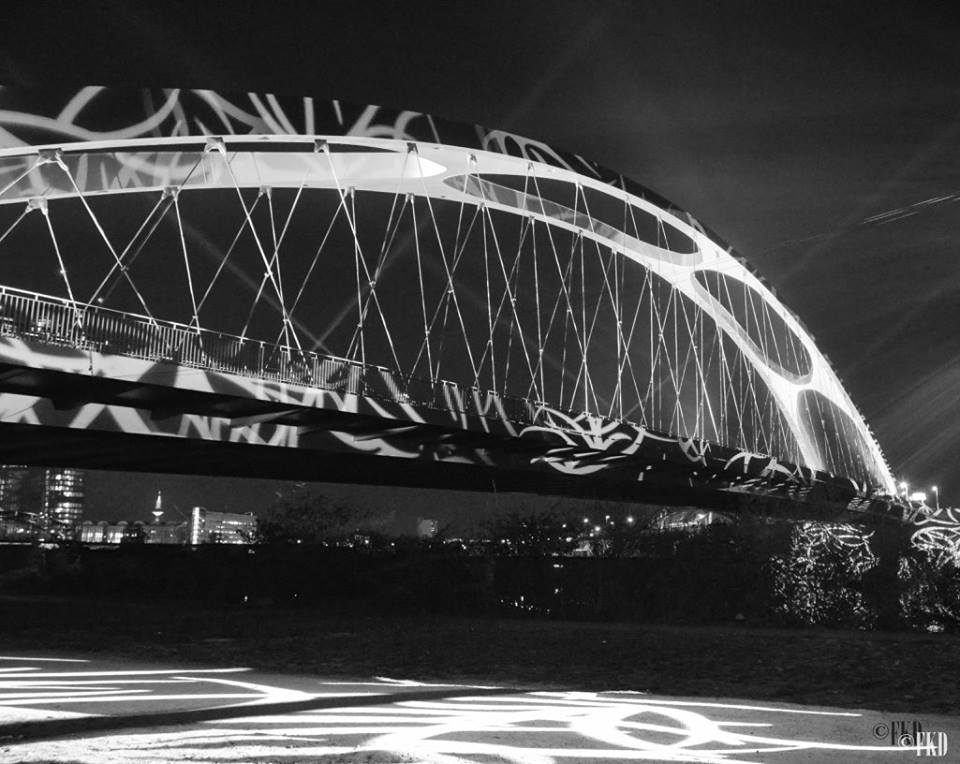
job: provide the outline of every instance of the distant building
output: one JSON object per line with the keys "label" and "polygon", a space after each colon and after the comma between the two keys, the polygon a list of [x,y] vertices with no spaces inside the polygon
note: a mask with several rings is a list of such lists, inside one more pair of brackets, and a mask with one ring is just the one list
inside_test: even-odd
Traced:
{"label": "distant building", "polygon": [[34,468],[17,465],[0,466],[0,539],[29,540],[37,538],[76,539],[80,538],[84,501],[84,471],[70,468]]}
{"label": "distant building", "polygon": [[257,517],[251,513],[246,514],[210,511],[198,506],[193,508],[189,525],[189,543],[193,545],[210,543],[229,544],[248,544],[255,542],[257,530]]}
{"label": "distant building", "polygon": [[142,522],[130,522],[126,521],[112,522],[105,521],[93,522],[88,521],[81,524],[79,539],[82,543],[91,545],[133,543],[142,542],[144,534]]}
{"label": "distant building", "polygon": [[85,544],[96,545],[107,545],[133,543],[186,545],[189,535],[189,523],[151,523],[122,521],[114,522],[103,521],[95,522],[88,521],[81,524],[80,541]]}
{"label": "distant building", "polygon": [[35,534],[36,512],[32,518],[27,512],[24,504],[29,467],[14,465],[0,466],[0,540],[14,540],[30,538]]}
{"label": "distant building", "polygon": [[0,518],[15,515],[21,511],[21,505],[23,498],[23,489],[29,468],[25,466],[13,465],[0,466]]}
{"label": "distant building", "polygon": [[97,522],[85,521],[81,525],[81,531],[80,542],[86,544],[96,544],[103,543],[106,536],[105,528],[109,525],[106,521]]}
{"label": "distant building", "polygon": [[144,526],[144,543],[151,544],[184,544],[188,543],[190,532],[190,523],[186,521],[178,523],[173,523],[159,522]]}
{"label": "distant building", "polygon": [[669,510],[665,509],[655,517],[651,525],[652,529],[663,531],[696,530],[710,525],[727,524],[733,522],[732,518],[720,512],[689,507]]}
{"label": "distant building", "polygon": [[81,470],[70,468],[50,468],[45,470],[41,506],[41,528],[44,535],[62,539],[80,539],[85,494],[84,493],[85,473]]}

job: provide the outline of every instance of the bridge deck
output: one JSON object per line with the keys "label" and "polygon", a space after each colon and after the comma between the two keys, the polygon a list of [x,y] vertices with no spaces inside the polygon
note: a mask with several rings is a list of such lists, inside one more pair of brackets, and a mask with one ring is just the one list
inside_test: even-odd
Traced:
{"label": "bridge deck", "polygon": [[[859,512],[877,510],[850,480],[779,462],[774,458],[679,436],[653,432],[630,423],[555,410],[544,404],[444,381],[408,378],[388,368],[61,299],[0,286],[0,402],[0,424],[9,435],[2,459],[145,470],[253,475],[484,490],[497,489],[717,507],[820,517],[852,509]],[[140,445],[131,451],[131,436]]]}

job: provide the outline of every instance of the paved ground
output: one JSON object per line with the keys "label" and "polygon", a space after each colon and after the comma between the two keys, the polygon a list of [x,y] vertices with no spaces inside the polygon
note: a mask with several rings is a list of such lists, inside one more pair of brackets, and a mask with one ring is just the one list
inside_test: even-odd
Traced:
{"label": "paved ground", "polygon": [[[592,692],[418,683],[386,678],[335,682],[315,677],[258,673],[241,668],[203,668],[39,654],[0,656],[0,762],[252,762],[511,762],[537,764],[597,761],[781,762],[903,762],[925,757],[937,761],[960,761],[960,717],[928,716],[891,719],[877,712],[719,699],[685,699],[616,692]],[[906,739],[897,747],[895,738],[914,734],[916,722],[927,735]]]}

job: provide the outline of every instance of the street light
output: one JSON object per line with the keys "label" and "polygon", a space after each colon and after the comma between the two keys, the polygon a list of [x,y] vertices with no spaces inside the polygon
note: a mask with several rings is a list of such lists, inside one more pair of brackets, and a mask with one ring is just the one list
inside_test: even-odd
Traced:
{"label": "street light", "polygon": [[901,481],[899,484],[903,497],[906,498],[908,494],[909,486],[906,481]]}

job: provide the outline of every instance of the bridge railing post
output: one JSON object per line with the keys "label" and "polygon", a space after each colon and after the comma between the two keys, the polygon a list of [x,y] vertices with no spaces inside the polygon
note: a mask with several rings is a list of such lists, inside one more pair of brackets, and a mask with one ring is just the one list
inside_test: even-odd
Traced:
{"label": "bridge railing post", "polygon": [[189,363],[188,349],[184,347],[184,338],[176,326],[163,326],[158,334],[155,343],[154,352],[158,354],[171,355],[179,362]]}
{"label": "bridge railing post", "polygon": [[103,315],[98,311],[95,310],[87,315],[86,329],[88,338],[95,349],[102,350],[108,343],[108,337],[112,337],[114,332],[111,327],[115,322],[113,315]]}
{"label": "bridge railing post", "polygon": [[355,395],[362,395],[364,388],[363,368],[354,362],[350,366],[350,374],[349,376],[350,382],[348,390]]}
{"label": "bridge railing post", "polygon": [[335,369],[331,360],[327,358],[318,359],[317,385],[326,389],[331,389],[330,380],[334,377]]}
{"label": "bridge railing post", "polygon": [[164,325],[158,328],[157,335],[153,346],[150,350],[165,358],[178,362],[182,360],[183,352],[182,346],[178,343],[176,333],[172,327]]}
{"label": "bridge railing post", "polygon": [[62,305],[51,306],[51,321],[50,334],[52,339],[59,343],[64,341],[66,334],[63,324],[63,312]]}
{"label": "bridge railing post", "polygon": [[[109,322],[106,326],[108,331],[104,332],[102,338],[105,345],[109,345],[111,350],[122,352],[126,351],[126,321],[121,321],[120,317],[111,314],[108,318]],[[105,326],[101,322],[101,327]]]}
{"label": "bridge railing post", "polygon": [[28,301],[27,306],[28,323],[25,328],[28,335],[35,335],[39,333],[39,303],[37,298],[34,297]]}
{"label": "bridge railing post", "polygon": [[0,287],[0,337],[13,332],[12,321],[9,314],[8,301],[8,296],[5,290]]}
{"label": "bridge railing post", "polygon": [[191,364],[195,366],[205,366],[203,348],[200,335],[189,328],[180,327],[179,330],[183,336],[183,340],[188,349],[188,352]]}
{"label": "bridge railing post", "polygon": [[142,320],[138,320],[134,322],[134,341],[132,354],[140,358],[148,358],[157,354],[156,341],[154,333],[149,331]]}
{"label": "bridge railing post", "polygon": [[98,323],[99,315],[96,310],[87,308],[82,312],[83,320],[83,330],[88,346],[93,349],[99,349],[98,344]]}
{"label": "bridge railing post", "polygon": [[269,377],[271,373],[272,363],[272,348],[261,341],[261,359],[260,372],[261,376]]}
{"label": "bridge railing post", "polygon": [[184,360],[182,343],[173,327],[163,326],[158,333],[155,343],[158,346],[151,349],[155,352],[178,362]]}
{"label": "bridge railing post", "polygon": [[186,354],[191,365],[196,366],[201,365],[202,359],[197,336],[192,333],[188,328],[180,327],[176,328],[186,349]]}
{"label": "bridge railing post", "polygon": [[200,334],[194,332],[188,328],[181,328],[180,330],[184,336],[184,342],[188,345],[190,353],[191,363],[197,366],[201,366],[205,365],[203,347]]}
{"label": "bridge railing post", "polygon": [[0,310],[0,334],[15,334],[22,330],[20,326],[22,319],[21,317],[23,312],[22,299],[17,295],[8,293],[5,289],[0,294],[2,297],[2,310]]}
{"label": "bridge railing post", "polygon": [[307,376],[307,383],[315,387],[318,383],[317,368],[318,363],[317,354],[313,352],[309,352],[304,355],[304,365]]}
{"label": "bridge railing post", "polygon": [[106,332],[102,318],[97,323],[100,331],[101,340],[104,345],[118,346],[122,346],[122,340],[119,317],[111,314],[107,318]]}

